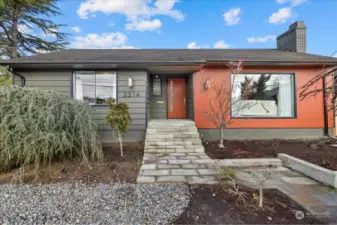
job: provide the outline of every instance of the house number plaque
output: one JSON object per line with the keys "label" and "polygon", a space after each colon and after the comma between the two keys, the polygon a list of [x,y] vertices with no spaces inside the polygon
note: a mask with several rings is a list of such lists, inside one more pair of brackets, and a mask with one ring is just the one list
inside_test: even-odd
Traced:
{"label": "house number plaque", "polygon": [[139,92],[131,91],[127,91],[129,92],[123,92],[123,98],[133,98],[140,97]]}

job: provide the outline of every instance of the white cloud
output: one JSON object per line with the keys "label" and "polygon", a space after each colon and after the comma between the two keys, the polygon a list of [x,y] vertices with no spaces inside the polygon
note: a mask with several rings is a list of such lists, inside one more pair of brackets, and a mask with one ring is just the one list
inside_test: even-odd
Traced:
{"label": "white cloud", "polygon": [[[225,43],[224,40],[221,40],[214,43],[213,48],[222,49],[232,48],[231,47],[230,45]],[[210,48],[209,45],[205,44],[206,45],[200,45],[202,46],[198,45],[195,41],[191,42],[187,45],[188,50],[189,49],[197,49],[206,48]]]}
{"label": "white cloud", "polygon": [[233,8],[228,11],[223,14],[225,15],[223,15],[227,26],[231,26],[236,24],[240,21],[240,17],[241,9],[239,8]]}
{"label": "white cloud", "polygon": [[43,36],[48,37],[55,37],[56,35],[55,36],[54,32],[58,32],[56,28],[49,28],[49,30],[45,30],[47,31],[43,32]]}
{"label": "white cloud", "polygon": [[80,33],[81,31],[80,27],[76,26],[74,26],[73,28],[72,26],[72,31],[75,33]]}
{"label": "white cloud", "polygon": [[136,21],[126,24],[125,26],[127,30],[131,30],[146,31],[146,30],[151,31],[155,30],[161,27],[162,25],[161,21],[157,19],[153,20],[146,20]]}
{"label": "white cloud", "polygon": [[32,29],[26,25],[24,24],[19,24],[18,27],[18,31],[22,33],[30,33],[28,32],[32,31]]}
{"label": "white cloud", "polygon": [[225,49],[230,48],[230,45],[225,43],[222,39],[221,41],[219,41],[214,44],[214,48],[221,49]]}
{"label": "white cloud", "polygon": [[251,37],[247,38],[247,41],[250,43],[264,43],[269,41],[270,40],[275,40],[276,38],[276,36],[272,35],[268,35],[263,37],[256,36],[258,37]]}
{"label": "white cloud", "polygon": [[289,19],[292,17],[292,8],[281,8],[276,12],[272,14],[269,18],[268,22],[272,24],[277,24],[284,23]]}
{"label": "white cloud", "polygon": [[304,3],[308,0],[277,0],[275,1],[279,4],[289,3],[294,7],[299,6],[299,5]]}
{"label": "white cloud", "polygon": [[194,42],[190,42],[187,46],[188,49],[200,49],[201,47],[196,44],[198,43]]}
{"label": "white cloud", "polygon": [[126,46],[127,37],[122,33],[118,32],[114,33],[110,33],[104,33],[100,35],[95,33],[89,34],[85,36],[79,36],[75,37],[75,41],[71,44],[73,48],[83,49],[85,48],[90,49],[94,49],[99,48],[97,49],[116,48],[133,48],[130,46]]}
{"label": "white cloud", "polygon": [[[107,15],[114,13],[117,13],[125,15],[129,23],[126,25],[130,26],[130,24],[136,24],[141,21],[150,21],[152,17],[159,15],[163,16],[167,16],[180,21],[184,19],[184,14],[179,10],[173,8],[178,1],[179,0],[156,0],[153,5],[151,0],[112,0],[86,0],[81,3],[77,13],[81,18],[85,19],[91,16],[97,12],[101,12]],[[158,28],[158,24],[156,20],[156,25]]]}

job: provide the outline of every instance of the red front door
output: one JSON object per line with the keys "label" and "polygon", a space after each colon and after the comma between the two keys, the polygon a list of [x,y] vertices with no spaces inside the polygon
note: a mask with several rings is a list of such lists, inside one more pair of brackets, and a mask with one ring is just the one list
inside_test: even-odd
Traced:
{"label": "red front door", "polygon": [[173,79],[168,79],[168,118],[171,119],[185,119],[186,117],[186,80],[184,79],[172,78]]}

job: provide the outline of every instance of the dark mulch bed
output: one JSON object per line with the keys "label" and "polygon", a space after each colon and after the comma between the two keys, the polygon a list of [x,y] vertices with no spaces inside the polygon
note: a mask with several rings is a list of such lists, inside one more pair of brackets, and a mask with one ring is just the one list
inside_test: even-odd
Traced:
{"label": "dark mulch bed", "polygon": [[250,197],[245,204],[240,203],[236,203],[237,197],[229,193],[219,185],[197,185],[193,186],[190,186],[190,192],[192,195],[188,209],[173,223],[176,224],[313,224],[324,223],[312,217],[306,217],[302,219],[296,219],[295,215],[296,211],[300,210],[305,213],[306,213],[304,209],[279,191],[275,190],[265,190],[264,206],[262,209],[258,207],[257,203],[252,196],[253,196],[254,190],[245,190],[248,196]]}
{"label": "dark mulch bed", "polygon": [[[75,182],[73,181],[88,183],[92,183],[101,182],[105,183],[118,182],[132,183],[136,181],[143,156],[143,151],[144,147],[143,143],[124,143],[124,158],[121,158],[118,144],[107,145],[103,147],[104,154],[104,158],[103,162],[91,161],[89,163],[85,163],[78,161],[69,161],[61,163],[56,163],[39,169],[38,174],[38,180],[36,178],[34,169],[27,168],[23,179],[24,183],[45,183],[68,182]],[[6,173],[0,173],[0,184],[11,182],[13,177],[18,170],[13,170]]]}
{"label": "dark mulch bed", "polygon": [[315,140],[228,140],[224,141],[225,148],[223,149],[218,147],[218,141],[215,141],[204,143],[205,151],[207,155],[213,159],[240,158],[265,158],[276,157],[278,153],[284,153],[301,159],[326,168],[337,171],[337,148],[329,146],[332,144],[337,144],[337,140],[331,139],[319,139]]}

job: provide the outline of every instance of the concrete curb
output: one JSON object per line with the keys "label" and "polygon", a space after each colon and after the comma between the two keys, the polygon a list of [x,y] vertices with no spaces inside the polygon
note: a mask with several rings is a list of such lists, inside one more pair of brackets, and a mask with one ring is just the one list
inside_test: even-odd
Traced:
{"label": "concrete curb", "polygon": [[250,158],[246,159],[229,159],[217,160],[217,164],[218,166],[237,167],[246,167],[265,166],[282,166],[282,160],[281,160],[277,158]]}
{"label": "concrete curb", "polygon": [[337,188],[337,171],[333,171],[316,165],[308,162],[286,154],[278,154],[278,158],[282,160],[284,165],[285,166],[303,174],[313,179],[322,183],[330,186],[334,188]]}

